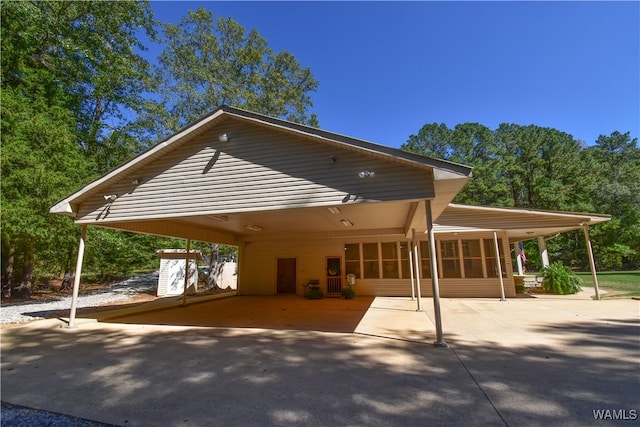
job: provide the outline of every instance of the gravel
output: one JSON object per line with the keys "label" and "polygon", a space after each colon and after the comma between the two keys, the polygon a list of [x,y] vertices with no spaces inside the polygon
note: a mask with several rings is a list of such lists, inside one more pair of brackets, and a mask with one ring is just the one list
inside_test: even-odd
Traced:
{"label": "gravel", "polygon": [[[158,281],[158,271],[146,275],[136,276],[102,289],[78,297],[78,308],[95,307],[129,300],[141,293],[153,293]],[[69,311],[71,304],[71,296],[46,301],[28,302],[3,306],[0,310],[0,324],[10,324],[23,323],[54,316],[63,310]]]}

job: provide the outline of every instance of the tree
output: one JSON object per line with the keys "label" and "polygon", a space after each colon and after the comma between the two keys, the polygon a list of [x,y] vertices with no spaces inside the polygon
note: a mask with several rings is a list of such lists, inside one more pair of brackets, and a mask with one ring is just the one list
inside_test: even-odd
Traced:
{"label": "tree", "polygon": [[164,24],[164,49],[159,59],[160,64],[155,73],[160,89],[160,103],[148,103],[147,125],[151,125],[159,138],[163,138],[200,117],[219,105],[230,105],[312,126],[318,126],[316,115],[307,112],[312,105],[310,93],[316,90],[318,85],[309,68],[303,68],[289,52],[274,52],[256,30],[246,31],[242,26],[231,18],[218,18],[215,22],[211,12],[202,8],[190,12],[178,25]]}
{"label": "tree", "polygon": [[629,132],[623,134],[617,131],[608,136],[600,135],[593,147],[589,147],[586,152],[596,166],[592,170],[592,174],[598,177],[598,185],[593,187],[590,195],[593,200],[596,210],[612,215],[612,220],[599,226],[591,235],[599,241],[599,261],[604,268],[637,268],[640,264],[640,151],[637,138],[631,139]]}
{"label": "tree", "polygon": [[76,244],[78,231],[68,219],[52,216],[47,212],[51,205],[86,181],[132,155],[141,148],[138,141],[130,136],[130,116],[141,109],[143,92],[150,82],[148,77],[149,65],[134,49],[141,48],[136,32],[142,29],[152,34],[153,18],[146,2],[79,2],[27,1],[3,3],[1,10],[2,73],[1,78],[2,100],[2,233],[4,288],[10,290],[15,281],[21,283],[21,292],[27,297],[34,270],[45,261],[68,267],[73,251],[69,248]]}

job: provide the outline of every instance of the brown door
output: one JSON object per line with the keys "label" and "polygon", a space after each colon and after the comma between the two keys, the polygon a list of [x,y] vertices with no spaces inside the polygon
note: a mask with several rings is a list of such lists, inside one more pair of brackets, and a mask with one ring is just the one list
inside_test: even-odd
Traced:
{"label": "brown door", "polygon": [[277,258],[277,293],[296,293],[296,258]]}

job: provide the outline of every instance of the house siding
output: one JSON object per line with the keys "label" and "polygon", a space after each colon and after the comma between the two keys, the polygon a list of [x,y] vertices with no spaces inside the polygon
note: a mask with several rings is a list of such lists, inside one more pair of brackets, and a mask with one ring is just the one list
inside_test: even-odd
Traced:
{"label": "house siding", "polygon": [[[350,150],[332,146],[259,126],[227,119],[218,131],[201,134],[169,153],[160,160],[131,172],[111,186],[109,192],[119,197],[112,203],[107,205],[102,193],[96,192],[79,206],[78,222],[110,222],[222,213],[244,212],[329,205],[343,202],[346,196],[351,203],[422,199],[434,197],[433,174],[426,170],[387,161]],[[376,179],[360,179],[357,174],[363,170],[375,171]],[[231,138],[227,143],[218,142],[217,135],[225,131]],[[134,179],[140,180],[141,184],[133,184]]]}
{"label": "house siding", "polygon": [[[354,238],[296,241],[269,241],[249,242],[243,246],[241,254],[241,269],[238,288],[240,295],[276,295],[276,264],[278,258],[297,258],[297,294],[304,295],[304,285],[311,279],[319,279],[321,288],[325,293],[327,289],[325,266],[326,257],[341,256],[343,261],[343,284],[344,282],[344,261],[345,243],[398,242],[406,242],[402,235],[380,235],[363,238]],[[445,297],[501,297],[500,278],[476,278],[440,279],[440,296]],[[357,295],[384,296],[411,296],[411,284],[408,272],[403,272],[403,279],[357,279],[355,289]],[[505,235],[501,235],[503,254],[507,264],[502,266],[507,276],[503,278],[506,297],[515,297],[515,286],[513,280],[508,240]],[[421,279],[421,296],[432,296],[432,285],[430,279]],[[487,233],[464,235],[464,239],[490,238]],[[436,237],[436,241],[452,238],[450,236]]]}

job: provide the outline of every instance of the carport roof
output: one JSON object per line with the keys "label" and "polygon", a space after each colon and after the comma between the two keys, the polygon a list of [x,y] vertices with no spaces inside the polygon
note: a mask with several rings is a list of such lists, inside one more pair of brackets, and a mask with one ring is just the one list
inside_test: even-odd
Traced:
{"label": "carport roof", "polygon": [[434,224],[434,233],[458,233],[505,230],[511,242],[531,239],[539,236],[556,234],[582,228],[585,225],[592,225],[605,222],[611,219],[609,215],[541,210],[518,208],[506,208],[452,204],[447,207]]}

